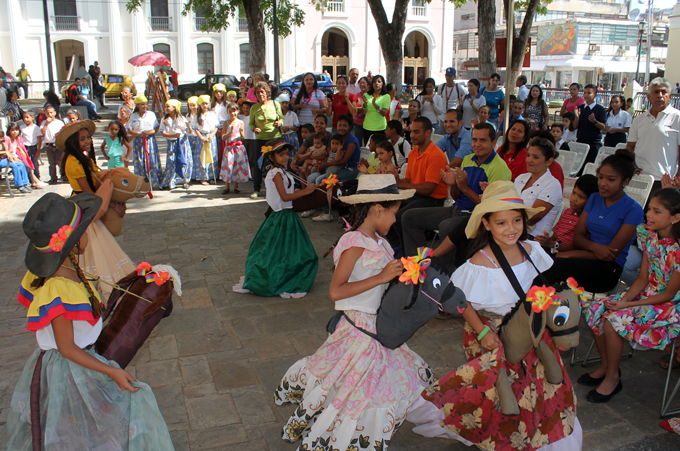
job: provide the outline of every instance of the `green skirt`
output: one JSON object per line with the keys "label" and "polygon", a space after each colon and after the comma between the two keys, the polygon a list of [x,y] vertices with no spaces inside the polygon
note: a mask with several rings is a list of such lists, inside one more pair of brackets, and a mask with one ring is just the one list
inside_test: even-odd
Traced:
{"label": "green skirt", "polygon": [[245,276],[243,287],[260,296],[275,296],[285,293],[295,294],[308,292],[314,281],[318,267],[318,257],[304,226],[297,214],[292,210],[287,209],[276,212],[272,212],[259,228],[250,246],[246,261]]}
{"label": "green skirt", "polygon": [[[141,389],[134,393],[120,389],[113,379],[103,374],[79,365],[65,358],[56,350],[47,350],[43,356],[40,374],[40,431],[41,449],[47,451],[78,450],[127,450],[131,451],[154,450],[174,450],[166,424],[158,408],[153,392],[146,383],[136,382],[131,384]],[[9,451],[32,451],[33,447],[31,419],[31,386],[37,361],[42,351],[38,348],[28,360],[15,389],[11,402],[7,422],[8,441],[5,449]],[[110,361],[90,350],[84,351],[104,363],[119,369],[117,362]]]}

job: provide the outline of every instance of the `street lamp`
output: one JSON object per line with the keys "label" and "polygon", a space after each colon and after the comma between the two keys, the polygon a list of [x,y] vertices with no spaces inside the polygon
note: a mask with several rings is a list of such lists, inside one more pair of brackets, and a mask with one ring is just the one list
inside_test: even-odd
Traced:
{"label": "street lamp", "polygon": [[638,52],[637,66],[635,79],[639,84],[639,69],[641,56],[641,52],[642,36],[645,26],[645,22],[644,20],[639,22],[638,27],[639,30],[638,35],[638,39],[637,54]]}

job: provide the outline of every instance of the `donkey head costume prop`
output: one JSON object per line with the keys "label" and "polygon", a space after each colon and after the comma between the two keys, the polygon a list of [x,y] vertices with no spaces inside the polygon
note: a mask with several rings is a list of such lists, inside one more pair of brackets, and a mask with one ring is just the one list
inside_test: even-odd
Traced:
{"label": "donkey head costume prop", "polygon": [[[111,196],[111,200],[118,203],[122,203],[134,198],[142,198],[148,195],[151,199],[153,196],[148,178],[131,173],[128,169],[122,168],[111,169],[111,174],[109,179],[113,182],[114,188]],[[121,236],[124,220],[115,211],[109,208],[101,220],[113,236]]]}

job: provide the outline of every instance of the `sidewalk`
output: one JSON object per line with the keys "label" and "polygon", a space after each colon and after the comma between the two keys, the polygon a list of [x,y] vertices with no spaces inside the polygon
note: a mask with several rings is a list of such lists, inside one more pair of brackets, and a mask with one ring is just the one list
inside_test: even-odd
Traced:
{"label": "sidewalk", "polygon": [[[155,191],[153,201],[148,198],[130,201],[120,244],[134,262],[171,263],[182,276],[184,296],[174,298],[174,312],[160,323],[128,368],[132,375],[152,386],[177,450],[293,451],[299,445],[281,441],[281,430],[295,406],[275,406],[273,392],[286,370],[296,360],[314,352],[326,340],[325,324],[335,311],[328,295],[332,262],[330,258],[321,259],[316,281],[309,294],[303,299],[264,298],[230,292],[243,273],[248,247],[268,208],[264,199],[250,200],[251,184],[245,184],[242,195],[221,196],[222,186],[193,186],[187,191]],[[586,402],[587,387],[575,386],[579,401],[577,414],[584,431],[584,450],[680,450],[680,436],[668,433],[657,425],[665,373],[659,366],[660,351],[636,351],[633,358],[622,360],[623,391],[604,406]],[[9,198],[0,186],[0,343],[0,446],[4,444],[4,430],[13,389],[26,361],[37,345],[33,334],[26,331],[26,309],[16,301],[16,291],[25,272],[23,261],[27,241],[21,230],[22,216],[43,191]],[[438,375],[446,374],[465,361],[461,347],[463,318],[446,321],[432,320],[407,343],[427,361]],[[472,449],[459,443],[441,439],[426,439],[411,432],[412,425],[405,422],[390,444],[390,451],[459,451]],[[320,256],[343,231],[337,223],[315,223],[305,218],[304,223]],[[591,341],[591,333],[583,327],[578,355],[584,355]],[[46,187],[66,196],[71,193],[67,185]],[[573,382],[584,372],[583,367],[568,368]],[[97,149],[104,134],[99,132],[94,143]],[[165,150],[164,138],[158,144]]]}

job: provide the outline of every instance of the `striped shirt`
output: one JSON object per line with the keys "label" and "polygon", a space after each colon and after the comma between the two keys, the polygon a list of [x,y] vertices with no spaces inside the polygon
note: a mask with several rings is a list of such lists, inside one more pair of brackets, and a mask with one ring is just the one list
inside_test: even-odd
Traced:
{"label": "striped shirt", "polygon": [[579,216],[575,211],[568,207],[563,213],[556,224],[553,229],[556,235],[556,241],[561,243],[570,245],[573,244],[573,238],[576,226],[579,220]]}

